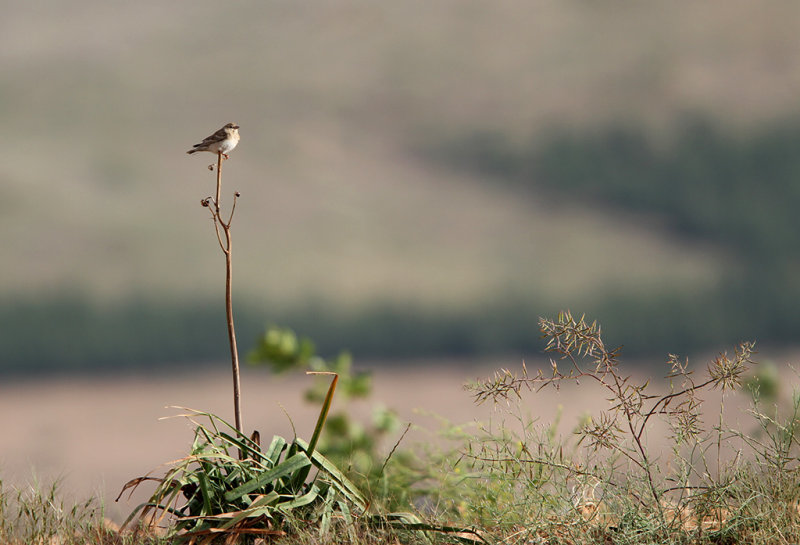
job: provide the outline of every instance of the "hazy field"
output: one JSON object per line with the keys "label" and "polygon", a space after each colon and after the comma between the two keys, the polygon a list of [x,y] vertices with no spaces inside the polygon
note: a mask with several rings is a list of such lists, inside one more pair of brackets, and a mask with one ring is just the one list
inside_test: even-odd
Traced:
{"label": "hazy field", "polygon": [[186,156],[184,150],[229,119],[242,125],[242,144],[225,168],[226,200],[235,189],[243,193],[235,224],[236,288],[240,294],[273,304],[291,304],[300,295],[353,305],[378,297],[436,305],[468,301],[481,293],[530,292],[580,296],[606,286],[708,285],[727,260],[719,251],[676,238],[647,217],[630,217],[531,199],[430,161],[429,150],[472,131],[495,130],[517,138],[541,137],[557,126],[589,126],[629,119],[665,131],[685,112],[701,113],[738,132],[795,112],[800,69],[795,22],[800,8],[792,1],[772,3],[768,9],[746,2],[726,2],[724,9],[685,1],[607,9],[578,2],[515,4],[452,1],[379,4],[367,2],[246,2],[235,5],[165,6],[158,1],[121,5],[85,0],[68,6],[17,3],[5,9],[0,44],[3,180],[0,292],[40,297],[66,289],[110,300],[148,293],[195,299],[220,289],[221,263],[206,212],[197,203],[213,191],[208,157]]}

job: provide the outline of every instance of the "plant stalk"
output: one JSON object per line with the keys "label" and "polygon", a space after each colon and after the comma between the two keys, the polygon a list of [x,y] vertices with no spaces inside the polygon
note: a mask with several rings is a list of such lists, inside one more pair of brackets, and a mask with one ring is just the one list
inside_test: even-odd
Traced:
{"label": "plant stalk", "polygon": [[236,429],[243,434],[243,428],[241,412],[241,395],[239,358],[234,325],[232,303],[232,261],[230,225],[233,215],[233,210],[227,223],[221,218],[219,205],[221,192],[221,174],[223,159],[223,154],[218,152],[217,171],[217,181],[215,207],[215,222],[221,226],[225,236],[225,244],[221,245],[226,261],[226,275],[225,300],[228,335],[230,349],[233,380],[234,413]]}

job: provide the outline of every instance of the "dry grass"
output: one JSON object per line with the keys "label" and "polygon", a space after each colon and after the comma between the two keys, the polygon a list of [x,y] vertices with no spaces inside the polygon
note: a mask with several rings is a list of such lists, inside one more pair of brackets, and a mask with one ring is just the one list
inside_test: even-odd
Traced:
{"label": "dry grass", "polygon": [[[32,381],[0,384],[0,412],[17,416],[6,420],[6,432],[0,436],[2,478],[10,485],[25,485],[34,469],[45,480],[63,476],[64,490],[76,498],[96,496],[104,501],[107,515],[120,522],[142,496],[117,505],[113,501],[124,482],[163,463],[183,456],[191,438],[191,428],[179,420],[158,420],[174,413],[166,405],[201,406],[220,415],[229,415],[228,373],[222,365],[219,372],[207,371],[180,376],[158,376],[86,380]],[[464,381],[489,375],[498,362],[476,362],[471,370],[451,362],[432,363],[410,362],[392,369],[382,369],[374,376],[374,398],[397,411],[400,419],[433,430],[439,425],[435,414],[457,423],[498,419],[503,415],[488,406],[476,406],[462,388]],[[302,401],[298,394],[310,385],[304,376],[272,378],[259,369],[245,368],[243,372],[243,412],[248,415],[248,426],[261,431],[262,437],[293,436],[292,423],[282,414],[285,409],[300,434],[309,436],[318,410]],[[595,414],[607,406],[604,392],[587,384],[580,392],[574,385],[565,385],[560,393],[544,391],[537,395],[530,407],[544,425],[559,418],[567,432],[587,414]],[[729,422],[742,426],[748,421],[738,405],[728,401]],[[355,419],[368,420],[372,409],[370,403],[354,402]],[[795,353],[774,356],[780,364],[798,360]],[[429,440],[430,433],[410,433],[406,441]],[[711,398],[704,407],[713,413],[720,400]],[[784,374],[784,382],[791,385],[793,374]],[[14,410],[25,406],[25,413]]]}
{"label": "dry grass", "polygon": [[[436,430],[441,421],[412,410],[414,406],[438,412],[454,422],[484,421],[446,429],[446,435],[458,443],[459,461],[455,466],[434,457],[428,463],[446,472],[438,501],[421,510],[433,523],[465,528],[475,525],[486,540],[518,544],[552,540],[567,544],[606,542],[624,544],[669,543],[784,543],[778,537],[799,535],[797,491],[786,487],[795,481],[794,461],[781,455],[796,446],[796,436],[788,446],[777,443],[789,429],[777,427],[788,415],[773,415],[769,405],[753,417],[745,413],[748,396],[709,391],[700,404],[687,408],[700,419],[696,422],[716,438],[715,425],[731,426],[735,433],[725,433],[723,449],[738,458],[723,457],[722,463],[748,463],[747,471],[733,471],[730,481],[713,462],[714,441],[704,444],[701,463],[693,472],[703,485],[670,491],[679,501],[658,493],[660,508],[652,508],[642,471],[651,472],[650,466],[618,464],[608,482],[581,475],[604,475],[602,457],[576,455],[572,446],[574,429],[596,439],[606,438],[584,418],[587,413],[597,417],[592,423],[605,422],[603,413],[613,412],[606,387],[583,375],[583,384],[565,382],[558,391],[498,388],[504,385],[524,384],[504,373],[483,383],[483,387],[524,397],[508,404],[475,406],[461,387],[467,372],[453,368],[412,368],[404,371],[380,372],[376,378],[374,395],[418,426]],[[110,496],[116,495],[122,482],[164,460],[183,458],[192,431],[176,419],[158,423],[160,399],[193,401],[224,409],[228,404],[220,376],[212,376],[130,381],[13,385],[0,390],[0,402],[22,407],[26,398],[40,401],[9,423],[2,437],[14,442],[5,446],[4,476],[26,480],[21,464],[35,463],[48,480],[57,466],[70,468],[61,488],[69,496],[86,497],[86,487],[106,478]],[[30,543],[8,529],[34,529],[48,545],[156,543],[158,534],[123,535],[103,516],[125,516],[142,497],[86,515],[88,504],[75,508],[55,495],[55,489],[34,487],[23,497],[25,525],[17,525],[7,480],[0,508],[0,543]],[[309,434],[317,408],[299,403],[302,380],[246,377],[245,406],[249,421],[266,436],[276,432],[291,437],[292,425],[276,425],[277,403],[286,407],[300,436]],[[670,448],[670,430],[649,420],[647,408],[641,412],[649,430],[643,437],[646,456],[660,464],[652,475],[670,489],[670,472],[677,471],[682,456]],[[342,525],[336,543],[422,543],[418,536],[374,525],[365,519],[354,526]],[[319,536],[300,521],[285,543],[328,544],[333,536]],[[675,390],[651,380],[644,399],[660,408]],[[738,375],[740,368],[724,358],[710,366],[711,381],[728,382],[728,374],[717,374],[718,367]],[[644,377],[624,377],[620,391],[631,409],[628,384],[644,382]],[[419,432],[408,436],[407,443],[422,440],[431,446],[430,434]],[[797,376],[787,372],[782,390],[784,395]],[[743,445],[756,455],[739,459],[737,453]],[[468,459],[485,460],[470,470],[463,464]],[[459,438],[486,450],[465,449]],[[467,374],[486,377],[487,366]],[[358,404],[351,404],[355,418],[363,417]],[[616,447],[637,456],[634,445]],[[101,503],[105,493],[88,491]],[[536,475],[550,462],[553,470]],[[698,377],[694,385],[701,389],[705,379]],[[59,433],[40,433],[47,426]],[[532,363],[527,377],[535,381]],[[669,410],[684,410],[683,402]]]}

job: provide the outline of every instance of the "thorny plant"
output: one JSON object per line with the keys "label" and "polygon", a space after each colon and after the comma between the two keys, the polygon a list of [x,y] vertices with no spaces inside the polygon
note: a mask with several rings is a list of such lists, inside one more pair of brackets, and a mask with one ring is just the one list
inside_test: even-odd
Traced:
{"label": "thorny plant", "polygon": [[[534,487],[553,486],[552,479],[561,476],[576,483],[572,495],[585,495],[588,489],[593,500],[597,487],[617,490],[606,498],[607,503],[614,497],[653,512],[664,523],[674,522],[675,504],[665,497],[671,493],[677,494],[681,503],[707,498],[730,484],[722,479],[712,480],[705,458],[710,445],[708,437],[702,437],[699,392],[716,389],[726,393],[740,386],[743,375],[752,363],[753,343],[742,342],[731,356],[723,352],[709,364],[705,379],[696,380],[686,361],[674,355],[669,356],[668,392],[652,393],[647,380],[639,382],[623,374],[619,366],[619,349],[605,347],[599,324],[574,317],[569,311],[559,313],[557,319],[540,319],[540,329],[546,341],[546,351],[556,355],[550,362],[550,374],[540,371],[530,376],[524,364],[519,374],[503,368],[490,378],[470,387],[477,402],[521,400],[524,392],[535,392],[547,387],[559,388],[562,383],[588,381],[596,383],[607,393],[610,406],[596,417],[589,417],[577,430],[578,438],[575,448],[584,446],[586,457],[582,460],[564,453],[564,445],[550,437],[534,439],[532,446],[523,441],[508,443],[508,437],[497,442],[485,441],[478,442],[478,450],[468,453],[474,461],[487,463],[526,466],[533,472],[526,481]],[[659,461],[646,447],[647,434],[657,420],[666,421],[672,433],[673,448],[679,462],[664,476]],[[713,441],[718,453],[722,449],[723,433],[720,423]],[[530,439],[529,423],[521,421],[525,430],[524,436]],[[688,457],[679,456],[681,448],[689,452]],[[509,452],[509,445],[515,445],[516,452]],[[576,506],[582,502],[572,497]]]}

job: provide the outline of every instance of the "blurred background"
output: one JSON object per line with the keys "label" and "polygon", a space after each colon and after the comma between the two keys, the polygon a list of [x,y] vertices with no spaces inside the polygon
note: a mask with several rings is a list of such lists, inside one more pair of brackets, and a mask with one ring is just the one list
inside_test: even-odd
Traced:
{"label": "blurred background", "polygon": [[722,347],[743,338],[790,344],[800,327],[795,276],[800,262],[800,116],[800,7],[789,1],[763,7],[737,1],[721,7],[684,2],[603,7],[584,2],[487,3],[483,2],[247,2],[234,5],[139,3],[132,5],[83,0],[77,3],[31,2],[7,8],[2,29],[2,241],[0,347],[2,372],[113,370],[223,359],[227,350],[222,306],[224,267],[207,211],[198,202],[214,192],[213,155],[186,157],[186,149],[230,120],[241,124],[242,143],[225,169],[223,198],[242,192],[233,233],[239,334],[245,351],[268,322],[289,325],[316,339],[322,352],[348,348],[365,358],[456,357],[538,351],[537,317],[565,307],[601,320],[612,342],[624,343],[629,353],[658,353]]}
{"label": "blurred background", "polygon": [[[790,0],[762,4],[733,0],[720,5],[680,1],[652,3],[425,1],[115,2],[84,0],[64,3],[44,1],[10,3],[0,22],[0,188],[0,368],[2,413],[11,414],[24,400],[53,401],[55,394],[36,389],[44,378],[106,377],[228,372],[224,304],[224,264],[208,213],[199,200],[214,193],[213,155],[184,152],[230,120],[241,125],[241,143],[224,167],[223,208],[241,191],[233,225],[235,310],[240,349],[245,356],[269,324],[282,324],[314,339],[323,355],[347,348],[365,365],[426,368],[443,361],[460,370],[482,362],[513,364],[542,356],[537,319],[567,308],[602,322],[608,345],[624,344],[624,354],[638,361],[664,362],[668,353],[707,353],[753,339],[762,352],[792,350],[798,341],[800,288],[800,5]],[[167,392],[156,408],[179,401]]]}

